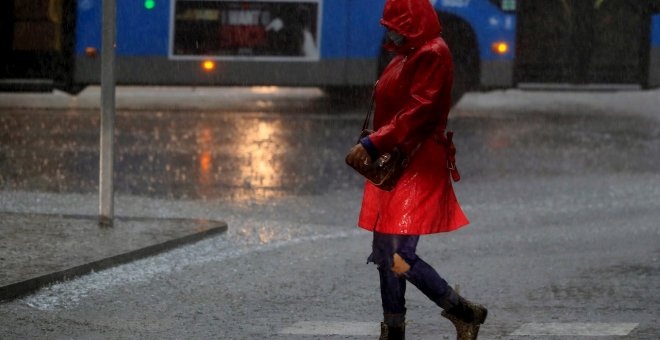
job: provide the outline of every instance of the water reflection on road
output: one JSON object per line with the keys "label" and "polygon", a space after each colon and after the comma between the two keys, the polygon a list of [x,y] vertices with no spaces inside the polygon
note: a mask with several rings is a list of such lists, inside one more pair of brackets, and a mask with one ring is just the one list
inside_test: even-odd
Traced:
{"label": "water reflection on road", "polygon": [[[203,108],[166,110],[162,104],[151,110],[140,107],[138,111],[120,107],[116,121],[116,188],[119,193],[171,198],[216,198],[240,201],[269,199],[285,195],[310,194],[359,187],[362,181],[345,166],[343,159],[359,131],[365,103],[339,105],[321,95],[269,97],[273,89],[265,88],[263,93],[249,89],[243,97],[236,90],[213,109]],[[589,105],[608,99],[615,103],[637,94],[587,95],[575,97],[559,94],[561,98],[545,101],[529,100],[539,94],[489,94],[487,102],[481,103],[478,96],[469,96],[452,114],[449,126],[457,132],[459,165],[465,179],[511,176],[561,176],[579,173],[656,172],[660,153],[660,129],[657,121],[633,112],[647,109],[636,107],[628,114],[625,106],[609,111]],[[98,110],[86,107],[51,109],[0,109],[0,190],[14,190],[62,192],[95,192],[98,184]],[[499,98],[517,99],[519,103],[509,104]],[[268,102],[267,109],[259,109],[260,102]]]}
{"label": "water reflection on road", "polygon": [[[119,110],[116,120],[116,188],[119,193],[175,198],[229,198],[233,200],[261,200],[289,194],[317,192],[359,184],[359,180],[344,166],[343,157],[359,128],[361,116],[353,108],[321,102],[315,96],[307,101],[279,101],[277,109],[283,113],[216,110],[197,110],[185,112]],[[0,188],[7,190],[29,190],[63,192],[92,192],[97,190],[98,172],[98,111],[86,109],[75,110],[3,109],[0,113]],[[245,106],[251,108],[255,103],[249,102]]]}

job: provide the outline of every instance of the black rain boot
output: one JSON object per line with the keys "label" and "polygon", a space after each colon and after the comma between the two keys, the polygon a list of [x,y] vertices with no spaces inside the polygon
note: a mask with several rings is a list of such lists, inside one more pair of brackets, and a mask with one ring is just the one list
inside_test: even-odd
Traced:
{"label": "black rain boot", "polygon": [[480,326],[480,325],[484,323],[488,312],[486,308],[480,305],[471,302],[459,296],[458,299],[458,304],[450,309],[444,311],[440,314],[451,321],[455,327],[457,332],[457,340],[476,340]]}
{"label": "black rain boot", "polygon": [[381,321],[381,332],[379,340],[405,340],[405,323],[395,326],[389,326],[385,323]]}
{"label": "black rain boot", "polygon": [[381,323],[381,334],[378,340],[405,340],[405,314],[401,313],[401,314],[384,314],[384,322]]}

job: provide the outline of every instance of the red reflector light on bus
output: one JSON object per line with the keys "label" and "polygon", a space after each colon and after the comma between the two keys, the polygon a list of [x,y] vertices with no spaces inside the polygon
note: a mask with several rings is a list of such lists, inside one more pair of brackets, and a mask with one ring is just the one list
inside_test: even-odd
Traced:
{"label": "red reflector light on bus", "polygon": [[508,52],[509,50],[509,45],[505,42],[503,42],[499,41],[501,42],[496,42],[492,44],[492,51],[498,54],[504,54]]}
{"label": "red reflector light on bus", "polygon": [[85,50],[86,55],[91,58],[96,57],[97,55],[97,49],[93,47],[87,47]]}
{"label": "red reflector light on bus", "polygon": [[216,63],[213,61],[207,60],[202,62],[202,69],[207,72],[211,72],[212,71],[216,68]]}

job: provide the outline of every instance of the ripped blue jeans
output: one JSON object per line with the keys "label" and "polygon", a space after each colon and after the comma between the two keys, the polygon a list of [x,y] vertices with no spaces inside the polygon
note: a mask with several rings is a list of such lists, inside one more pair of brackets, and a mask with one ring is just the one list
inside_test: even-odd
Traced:
{"label": "ripped blue jeans", "polygon": [[[385,234],[374,232],[372,252],[367,261],[372,262],[378,266],[380,281],[381,298],[384,314],[406,314],[405,301],[406,281],[410,282],[438,306],[444,309],[449,309],[458,303],[458,296],[442,277],[428,264],[416,255],[416,249],[419,239],[419,235],[407,235]],[[399,270],[402,262],[407,271],[400,273],[394,272],[395,261]],[[395,254],[399,255],[399,259],[395,260]]]}

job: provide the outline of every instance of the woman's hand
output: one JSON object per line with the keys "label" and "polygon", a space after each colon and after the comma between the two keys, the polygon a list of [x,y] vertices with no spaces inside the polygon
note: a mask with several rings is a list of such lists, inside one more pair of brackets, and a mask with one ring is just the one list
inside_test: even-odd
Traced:
{"label": "woman's hand", "polygon": [[352,148],[347,156],[346,161],[354,167],[359,168],[369,167],[372,162],[370,157],[367,151],[362,145],[358,143]]}

